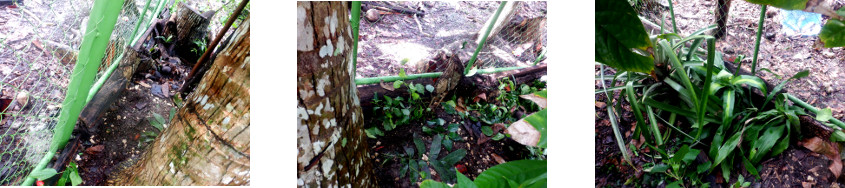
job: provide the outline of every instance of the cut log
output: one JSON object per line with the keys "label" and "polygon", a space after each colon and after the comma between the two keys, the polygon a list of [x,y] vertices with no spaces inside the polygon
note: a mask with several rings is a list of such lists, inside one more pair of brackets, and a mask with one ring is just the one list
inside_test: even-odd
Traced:
{"label": "cut log", "polygon": [[139,64],[145,63],[149,63],[150,59],[143,56],[139,52],[134,49],[127,47],[124,52],[124,56],[117,68],[106,81],[90,102],[86,105],[80,114],[79,120],[88,133],[94,135],[98,131],[98,127],[103,121],[102,116],[104,112],[108,110],[111,105],[122,95],[129,83]]}
{"label": "cut log", "polygon": [[[183,3],[179,3],[175,16],[172,21],[175,22],[175,26],[165,28],[164,36],[174,35],[175,54],[183,59],[181,60],[191,67],[197,61],[204,51],[202,49],[207,47],[203,45],[201,46],[197,44],[204,40],[206,44],[209,40],[207,37],[208,27],[211,20],[205,17],[199,12]],[[172,25],[170,20],[167,25]]]}
{"label": "cut log", "polygon": [[[515,85],[526,84],[538,79],[547,74],[547,64],[543,64],[527,68],[491,74],[477,74],[473,76],[462,78],[453,93],[457,95],[467,97],[482,92],[491,92],[498,89],[498,80],[507,77],[513,79]],[[371,102],[377,92],[379,98],[385,95],[393,97],[400,96],[409,96],[408,89],[404,87],[396,89],[392,91],[383,88],[378,84],[362,85],[357,87],[362,109],[366,116],[371,114],[373,105]],[[426,85],[435,85],[434,81],[430,78],[421,78],[417,79],[404,81],[410,83]],[[425,98],[432,97],[431,93],[427,93],[420,96]],[[488,95],[488,98],[496,97]]]}
{"label": "cut log", "polygon": [[[517,9],[521,3],[518,1],[508,1],[499,16],[497,20],[495,20],[495,24],[493,28],[488,35],[486,40],[488,41],[494,36],[502,30],[503,26],[513,18],[515,14]],[[482,26],[478,33],[478,36],[476,40],[476,44],[480,44],[482,39],[485,32],[488,28],[489,24],[494,21],[493,18],[493,13],[489,19]]]}

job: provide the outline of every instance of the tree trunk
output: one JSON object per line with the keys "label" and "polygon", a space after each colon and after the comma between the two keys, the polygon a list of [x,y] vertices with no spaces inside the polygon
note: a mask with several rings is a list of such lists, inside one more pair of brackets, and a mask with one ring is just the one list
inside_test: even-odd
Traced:
{"label": "tree trunk", "polygon": [[250,90],[250,29],[248,17],[234,33],[234,41],[220,53],[208,73],[201,81],[196,91],[187,97],[184,106],[179,109],[176,116],[140,157],[135,164],[121,171],[109,180],[109,184],[116,185],[250,185],[250,132],[249,128]]}
{"label": "tree trunk", "polygon": [[727,34],[726,32],[727,28],[726,24],[728,20],[729,16],[729,12],[731,3],[732,0],[718,0],[717,3],[715,18],[716,19],[717,27],[715,31],[714,36],[717,40],[721,38]]}
{"label": "tree trunk", "polygon": [[298,116],[297,127],[298,163],[297,185],[301,187],[377,187],[372,179],[374,177],[363,127],[363,115],[360,107],[353,75],[355,70],[352,60],[352,40],[347,3],[337,2],[297,2],[297,106]]}

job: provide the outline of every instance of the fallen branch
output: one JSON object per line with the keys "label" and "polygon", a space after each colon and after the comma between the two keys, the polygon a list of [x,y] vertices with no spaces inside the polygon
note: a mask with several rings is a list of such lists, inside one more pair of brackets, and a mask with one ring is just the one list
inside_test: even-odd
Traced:
{"label": "fallen branch", "polygon": [[367,9],[373,8],[379,10],[392,12],[411,15],[417,14],[416,15],[424,16],[425,14],[426,13],[414,10],[413,10],[395,6],[385,4],[381,4],[377,2],[365,1],[361,3],[367,5],[368,5]]}
{"label": "fallen branch", "polygon": [[[477,74],[473,76],[462,78],[453,92],[457,95],[464,96],[470,96],[475,93],[486,92],[490,92],[498,89],[498,80],[507,77],[512,79],[515,85],[526,84],[538,79],[547,74],[547,64],[542,64],[537,66],[514,70],[490,74]],[[393,97],[400,96],[409,96],[408,89],[404,87],[398,88],[393,91],[385,89],[378,84],[372,84],[370,85],[361,85],[357,87],[359,100],[361,101],[361,106],[365,113],[365,115],[372,112],[372,105],[371,101],[377,92],[380,98],[385,95]],[[430,78],[419,78],[404,81],[410,83],[435,86],[435,82]],[[420,96],[426,98],[430,98],[432,94],[428,92]]]}

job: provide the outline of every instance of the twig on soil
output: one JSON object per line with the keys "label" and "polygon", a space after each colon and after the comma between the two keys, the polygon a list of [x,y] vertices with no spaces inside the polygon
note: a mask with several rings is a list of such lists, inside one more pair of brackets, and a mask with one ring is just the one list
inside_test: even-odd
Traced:
{"label": "twig on soil", "polygon": [[20,9],[30,17],[36,21],[39,26],[43,23],[42,22],[39,17],[34,15],[36,14],[34,14],[28,10],[26,9]]}
{"label": "twig on soil", "polygon": [[421,34],[425,36],[431,36],[428,34],[423,32],[422,27],[421,29],[421,25],[418,18],[418,15],[414,14],[413,16],[416,23]]}

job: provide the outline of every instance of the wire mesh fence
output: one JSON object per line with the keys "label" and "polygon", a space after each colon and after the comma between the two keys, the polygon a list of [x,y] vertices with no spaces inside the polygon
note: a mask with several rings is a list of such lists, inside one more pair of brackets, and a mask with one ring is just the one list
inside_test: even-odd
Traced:
{"label": "wire mesh fence", "polygon": [[[498,23],[488,36],[488,38],[478,55],[475,65],[479,68],[497,68],[517,66],[529,66],[533,64],[545,49],[547,43],[546,34],[546,1],[528,2],[513,1],[515,2],[507,2],[514,5],[507,5],[499,15],[499,19],[504,19],[499,29]],[[486,22],[480,33],[482,33],[487,28]],[[492,13],[489,17],[493,17]],[[480,38],[476,42],[480,42]]]}
{"label": "wire mesh fence", "polygon": [[[67,90],[69,80],[83,36],[86,26],[93,1],[80,1],[66,0],[44,1],[32,0],[9,6],[0,7],[0,111],[0,151],[0,185],[17,185],[23,181],[49,148],[54,128],[58,120],[58,115]],[[105,57],[100,65],[100,75],[113,60],[117,56],[122,53],[139,16],[139,5],[143,6],[146,1],[131,1],[125,2],[114,31]]]}

